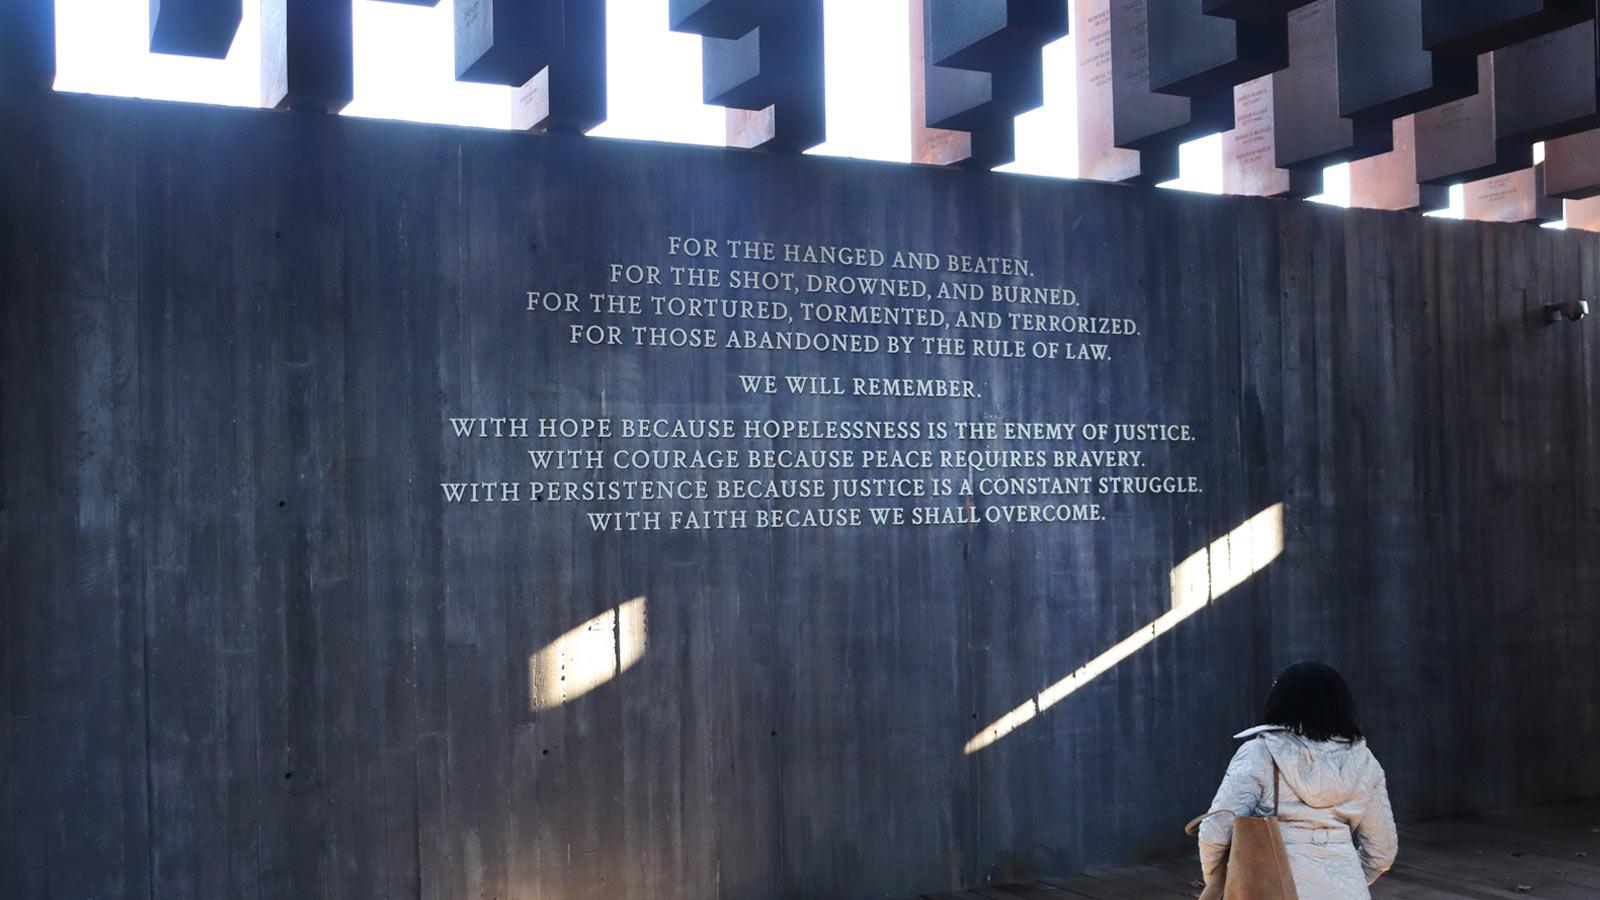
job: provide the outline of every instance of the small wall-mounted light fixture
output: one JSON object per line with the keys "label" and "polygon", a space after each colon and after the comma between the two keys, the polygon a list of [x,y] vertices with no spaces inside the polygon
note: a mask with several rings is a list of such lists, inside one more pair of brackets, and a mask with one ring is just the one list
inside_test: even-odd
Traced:
{"label": "small wall-mounted light fixture", "polygon": [[1585,298],[1560,304],[1549,304],[1545,306],[1545,321],[1547,325],[1556,324],[1564,320],[1571,322],[1578,322],[1587,316],[1589,312],[1589,302]]}

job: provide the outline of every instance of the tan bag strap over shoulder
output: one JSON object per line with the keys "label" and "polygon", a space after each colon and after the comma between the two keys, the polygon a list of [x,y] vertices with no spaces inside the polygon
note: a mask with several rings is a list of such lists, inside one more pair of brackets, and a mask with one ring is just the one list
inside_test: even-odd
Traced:
{"label": "tan bag strap over shoulder", "polygon": [[[1272,786],[1273,804],[1271,811],[1267,816],[1274,818],[1279,814],[1281,773],[1278,765],[1274,757],[1273,762],[1273,782]],[[1211,811],[1193,819],[1185,826],[1184,830],[1187,835],[1192,837],[1197,835],[1200,826],[1205,820],[1217,815],[1225,813],[1232,815],[1238,815],[1231,810],[1220,809]]]}

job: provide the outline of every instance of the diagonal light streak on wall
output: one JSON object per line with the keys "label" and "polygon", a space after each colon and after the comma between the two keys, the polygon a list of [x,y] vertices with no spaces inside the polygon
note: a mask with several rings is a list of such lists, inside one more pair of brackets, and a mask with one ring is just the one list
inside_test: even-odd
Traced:
{"label": "diagonal light streak on wall", "polygon": [[640,596],[607,610],[563,634],[529,657],[529,702],[531,711],[538,712],[554,708],[577,699],[621,675],[643,658],[647,644],[646,597]]}
{"label": "diagonal light streak on wall", "polygon": [[1284,508],[1281,502],[1267,508],[1175,566],[1170,574],[1171,609],[1167,612],[983,728],[965,744],[964,753],[970,755],[991,746],[1108,671],[1265,568],[1282,553],[1284,536]]}

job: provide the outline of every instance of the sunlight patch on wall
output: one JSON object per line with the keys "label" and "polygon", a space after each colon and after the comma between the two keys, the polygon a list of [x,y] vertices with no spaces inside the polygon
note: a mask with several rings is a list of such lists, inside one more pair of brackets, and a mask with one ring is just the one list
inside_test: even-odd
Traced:
{"label": "sunlight patch on wall", "polygon": [[565,633],[529,657],[529,705],[532,712],[549,710],[578,699],[618,677],[643,659],[647,645],[646,597],[641,596],[609,609]]}
{"label": "sunlight patch on wall", "polygon": [[1103,674],[1259,572],[1282,554],[1284,546],[1284,508],[1281,502],[1266,509],[1172,568],[1170,578],[1171,610],[983,728],[964,745],[964,754],[974,754],[996,743]]}

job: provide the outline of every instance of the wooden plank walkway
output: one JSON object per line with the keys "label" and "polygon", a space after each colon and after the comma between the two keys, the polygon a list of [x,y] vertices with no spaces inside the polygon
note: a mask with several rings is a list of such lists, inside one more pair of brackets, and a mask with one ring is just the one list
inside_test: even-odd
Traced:
{"label": "wooden plank walkway", "polygon": [[[1412,824],[1401,827],[1401,853],[1396,867],[1373,887],[1374,899],[1417,900],[1531,898],[1558,900],[1595,900],[1600,897],[1600,800]],[[1028,884],[978,888],[956,893],[923,894],[919,900],[1164,900],[1198,896],[1200,889],[1198,859],[1192,855],[1143,865],[1093,870],[1067,878],[1050,878]]]}

